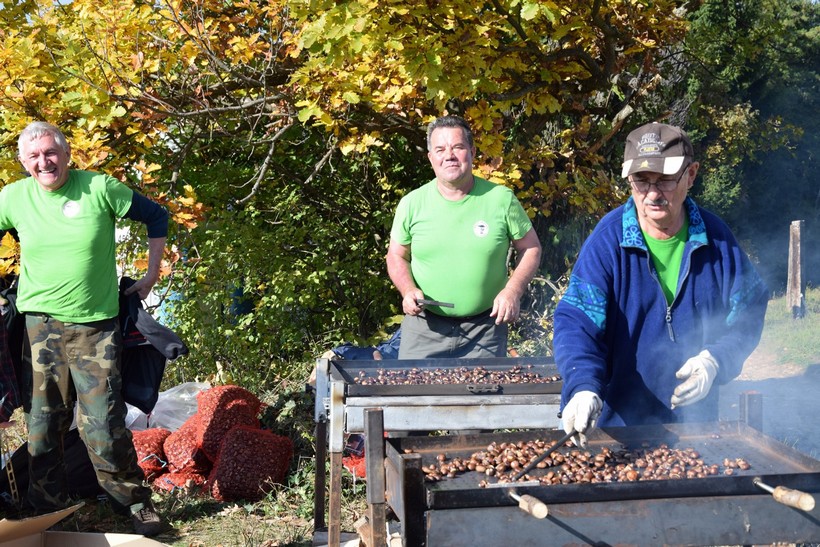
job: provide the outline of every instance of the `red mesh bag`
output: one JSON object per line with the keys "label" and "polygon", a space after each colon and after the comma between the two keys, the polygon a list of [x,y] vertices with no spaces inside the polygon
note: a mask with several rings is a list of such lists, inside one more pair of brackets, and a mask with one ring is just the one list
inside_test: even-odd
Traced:
{"label": "red mesh bag", "polygon": [[211,462],[200,448],[196,440],[196,432],[199,426],[199,416],[194,414],[184,422],[182,426],[167,437],[163,445],[170,472],[180,472],[185,471],[200,472],[206,474],[211,468]]}
{"label": "red mesh bag", "polygon": [[164,443],[166,439],[171,433],[168,429],[160,428],[151,428],[146,430],[132,431],[132,438],[136,451],[138,464],[143,471],[146,480],[151,481],[156,477],[168,471],[164,447]]}
{"label": "red mesh bag", "polygon": [[342,466],[349,471],[355,478],[364,479],[366,478],[366,462],[364,456],[350,455],[342,458]]}
{"label": "red mesh bag", "polygon": [[293,443],[289,438],[277,435],[269,431],[243,426],[239,426],[230,430],[226,435],[217,459],[208,478],[211,495],[219,501],[234,501],[238,500],[257,501],[263,498],[273,487],[273,483],[280,483],[284,481],[293,455]]}
{"label": "red mesh bag", "polygon": [[247,390],[238,386],[229,385],[225,386],[217,386],[202,392],[197,395],[199,426],[196,433],[197,444],[211,461],[216,460],[222,440],[230,429],[237,426],[250,426],[258,429],[260,424],[258,417],[262,404],[256,396]]}
{"label": "red mesh bag", "polygon": [[152,485],[156,490],[161,491],[172,492],[176,490],[183,490],[186,494],[193,495],[203,495],[208,491],[205,487],[207,476],[198,472],[188,471],[167,473],[154,479]]}

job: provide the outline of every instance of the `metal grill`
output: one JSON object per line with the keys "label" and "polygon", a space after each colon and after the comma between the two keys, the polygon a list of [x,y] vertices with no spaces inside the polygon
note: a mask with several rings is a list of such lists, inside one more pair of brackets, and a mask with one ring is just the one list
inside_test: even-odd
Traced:
{"label": "metal grill", "polygon": [[[596,430],[590,438],[589,451],[595,453],[605,446],[614,450],[661,446],[697,449],[703,461],[718,463],[727,458],[742,458],[752,465],[748,470],[738,470],[731,476],[631,482],[483,488],[478,485],[482,475],[473,472],[437,482],[425,482],[421,467],[434,463],[439,454],[460,458],[485,449],[490,442],[515,442],[535,439],[556,440],[561,434],[554,431],[532,431],[464,437],[411,437],[388,440],[386,448],[387,502],[400,518],[405,545],[496,545],[502,536],[506,544],[523,545],[560,544],[701,545],[762,544],[780,542],[808,543],[820,540],[820,509],[803,511],[777,503],[772,496],[754,484],[756,478],[767,484],[802,490],[815,495],[820,493],[820,463],[764,435],[740,421],[709,424],[678,424]],[[541,521],[519,510],[511,493],[532,496],[549,506],[549,515]]]}
{"label": "metal grill", "polygon": [[557,427],[561,382],[527,384],[515,383],[500,384],[420,385],[360,385],[355,382],[360,373],[373,374],[377,369],[408,370],[415,368],[451,370],[463,367],[484,367],[496,371],[507,370],[516,367],[548,377],[557,376],[557,368],[551,358],[533,358],[459,359],[390,360],[378,361],[330,361],[322,358],[317,361],[315,418],[316,423],[317,475],[314,525],[317,530],[324,528],[325,490],[325,459],[329,453],[330,467],[328,539],[334,545],[340,536],[341,484],[341,458],[345,433],[365,432],[365,408],[380,408],[383,412],[383,426],[386,431],[411,431]]}

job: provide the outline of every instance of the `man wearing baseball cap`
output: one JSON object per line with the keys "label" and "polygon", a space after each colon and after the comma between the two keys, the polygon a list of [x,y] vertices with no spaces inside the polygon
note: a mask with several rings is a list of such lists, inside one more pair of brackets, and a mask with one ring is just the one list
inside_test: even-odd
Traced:
{"label": "man wearing baseball cap", "polygon": [[699,169],[689,137],[680,127],[651,122],[632,131],[627,138],[621,175],[629,182],[632,194],[626,203],[604,216],[584,243],[567,288],[554,314],[554,356],[563,379],[562,420],[566,432],[577,431],[576,444],[585,444],[585,437],[594,427],[683,422],[713,422],[718,420],[718,386],[735,378],[760,339],[769,291],[727,225],[688,196]]}

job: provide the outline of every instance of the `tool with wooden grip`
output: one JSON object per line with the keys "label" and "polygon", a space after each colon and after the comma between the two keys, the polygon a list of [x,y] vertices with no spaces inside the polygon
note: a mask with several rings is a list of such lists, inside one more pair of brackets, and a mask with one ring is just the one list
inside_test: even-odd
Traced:
{"label": "tool with wooden grip", "polygon": [[547,505],[533,496],[525,494],[523,495],[518,495],[515,491],[511,491],[509,494],[511,498],[518,502],[520,509],[536,518],[541,519],[545,518],[549,512]]}
{"label": "tool with wooden grip", "polygon": [[508,495],[518,503],[518,507],[525,512],[539,519],[545,518],[549,512],[547,505],[545,503],[531,495],[527,494],[519,495],[516,488],[524,486],[539,486],[540,482],[535,480],[516,483],[496,483],[488,485],[487,488],[509,488]]}
{"label": "tool with wooden grip", "polygon": [[753,483],[760,488],[770,493],[776,501],[785,505],[807,512],[813,511],[815,505],[815,499],[811,494],[781,486],[773,487],[764,483],[759,477],[753,478]]}

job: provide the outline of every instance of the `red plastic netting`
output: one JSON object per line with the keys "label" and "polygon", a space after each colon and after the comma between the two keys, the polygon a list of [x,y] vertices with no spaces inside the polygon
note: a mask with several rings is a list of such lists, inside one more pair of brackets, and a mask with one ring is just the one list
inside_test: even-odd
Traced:
{"label": "red plastic netting", "polygon": [[168,429],[160,428],[152,428],[144,430],[132,432],[133,443],[136,450],[138,463],[144,474],[146,480],[150,481],[168,471],[166,457],[164,449],[164,442],[171,433]]}
{"label": "red plastic netting", "polygon": [[238,500],[257,501],[263,498],[265,494],[273,489],[273,483],[280,483],[284,481],[293,455],[293,443],[289,438],[277,435],[270,431],[244,426],[237,426],[230,430],[226,435],[217,459],[208,478],[211,494],[218,501],[233,501]]}
{"label": "red plastic netting", "polygon": [[196,433],[199,427],[199,414],[194,414],[176,431],[171,433],[164,442],[164,449],[170,472],[192,471],[207,474],[212,466],[211,462],[197,444]]}
{"label": "red plastic netting", "polygon": [[211,461],[216,460],[223,439],[228,431],[237,426],[250,426],[258,429],[260,424],[258,417],[262,404],[254,394],[247,390],[238,386],[228,385],[214,387],[197,395],[199,423],[196,432],[196,440],[198,445]]}
{"label": "red plastic netting", "polygon": [[364,456],[350,455],[342,458],[342,466],[349,471],[355,478],[364,479],[366,478],[366,462]]}
{"label": "red plastic netting", "polygon": [[207,476],[197,472],[189,471],[180,472],[166,473],[158,477],[152,482],[152,486],[157,490],[170,492],[182,489],[187,495],[203,495],[208,491],[206,486]]}

